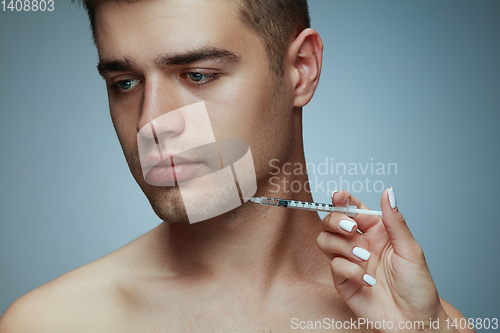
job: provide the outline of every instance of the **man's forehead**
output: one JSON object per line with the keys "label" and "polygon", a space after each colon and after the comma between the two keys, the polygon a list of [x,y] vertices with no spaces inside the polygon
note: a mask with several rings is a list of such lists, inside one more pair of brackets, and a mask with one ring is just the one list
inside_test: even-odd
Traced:
{"label": "man's forehead", "polygon": [[121,57],[126,57],[128,51],[141,49],[145,52],[150,51],[177,53],[183,53],[192,49],[215,47],[229,49],[242,43],[242,33],[252,33],[239,17],[234,0],[141,0],[130,3],[126,1],[107,1],[96,8],[96,39],[100,58]]}

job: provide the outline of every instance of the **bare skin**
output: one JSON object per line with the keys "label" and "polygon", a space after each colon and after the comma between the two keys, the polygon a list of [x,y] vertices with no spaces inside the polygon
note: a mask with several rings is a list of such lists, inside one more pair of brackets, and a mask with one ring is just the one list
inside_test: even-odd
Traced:
{"label": "bare skin", "polygon": [[[338,321],[362,318],[373,320],[418,320],[460,318],[462,314],[439,298],[420,250],[397,208],[390,205],[387,190],[381,198],[384,220],[358,216],[351,220],[357,225],[349,232],[339,227],[340,220],[349,219],[341,214],[331,214],[321,221],[316,213],[264,207],[248,203],[230,212],[196,224],[172,223],[182,221],[182,204],[177,189],[147,185],[142,176],[137,154],[137,130],[164,112],[201,101],[205,101],[216,138],[240,138],[249,143],[253,153],[258,183],[258,194],[286,198],[292,195],[270,185],[270,159],[278,159],[280,163],[305,163],[302,142],[302,108],[312,97],[318,82],[321,66],[322,42],[316,31],[306,28],[291,44],[285,58],[285,75],[278,88],[274,76],[270,72],[265,49],[260,39],[241,22],[233,6],[225,2],[200,0],[164,1],[149,0],[130,3],[109,2],[98,7],[96,18],[98,51],[101,63],[129,60],[127,68],[114,69],[104,66],[101,73],[110,87],[108,93],[112,119],[132,174],[149,200],[158,216],[165,222],[131,243],[103,258],[70,272],[22,297],[11,306],[0,320],[0,332],[285,332],[292,331],[292,319],[311,321],[333,318]],[[194,52],[203,53],[208,49],[226,50],[237,57],[237,62],[219,58],[204,59],[175,66],[160,66],[155,60],[166,54],[180,56]],[[333,204],[342,205],[348,200],[361,208],[365,208],[361,202],[346,192],[337,192],[333,198]],[[351,255],[353,246],[361,246],[371,252],[370,260],[364,261]],[[280,181],[307,183],[307,174],[281,174]],[[361,279],[366,272],[375,277],[377,282],[372,288]],[[293,199],[311,201],[309,192],[293,193]],[[117,90],[115,83],[129,79],[130,88]],[[203,86],[193,79],[192,73],[202,73]],[[356,329],[351,327],[348,331],[370,331],[363,327]],[[356,227],[363,231],[364,235],[356,234]],[[453,332],[442,327],[436,331]],[[402,282],[413,281],[409,287]]]}

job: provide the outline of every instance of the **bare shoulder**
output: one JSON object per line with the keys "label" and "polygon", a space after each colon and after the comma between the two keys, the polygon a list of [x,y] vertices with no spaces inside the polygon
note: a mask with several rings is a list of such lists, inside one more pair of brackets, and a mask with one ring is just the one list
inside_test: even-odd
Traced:
{"label": "bare shoulder", "polygon": [[114,277],[112,254],[111,258],[105,257],[68,273],[32,291],[18,299],[9,307],[0,320],[0,333],[35,332],[90,331],[94,325],[101,328],[92,331],[98,332],[102,330],[113,316],[118,315],[120,300],[119,284]]}
{"label": "bare shoulder", "polygon": [[116,325],[120,323],[127,310],[127,296],[123,291],[130,269],[124,261],[123,251],[127,252],[137,247],[137,240],[102,258],[69,272],[21,297],[11,305],[0,319],[0,333],[33,332],[106,332],[120,330]]}

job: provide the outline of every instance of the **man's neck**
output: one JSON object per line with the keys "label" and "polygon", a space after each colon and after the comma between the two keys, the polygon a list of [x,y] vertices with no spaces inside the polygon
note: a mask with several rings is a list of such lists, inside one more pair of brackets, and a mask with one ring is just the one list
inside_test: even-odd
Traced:
{"label": "man's neck", "polygon": [[[325,258],[320,252],[316,244],[316,238],[321,231],[320,218],[316,212],[286,209],[279,207],[270,207],[248,202],[239,208],[210,220],[192,224],[163,223],[158,229],[158,239],[162,241],[161,248],[166,257],[166,266],[172,274],[199,276],[229,276],[247,280],[262,286],[267,285],[282,274],[293,275],[314,279],[325,274],[314,271],[319,262],[324,262]],[[309,192],[291,193],[260,191],[258,195],[270,196],[308,201],[313,200]],[[305,185],[307,179],[307,174],[293,175],[282,174],[278,176],[289,182],[298,181]]]}

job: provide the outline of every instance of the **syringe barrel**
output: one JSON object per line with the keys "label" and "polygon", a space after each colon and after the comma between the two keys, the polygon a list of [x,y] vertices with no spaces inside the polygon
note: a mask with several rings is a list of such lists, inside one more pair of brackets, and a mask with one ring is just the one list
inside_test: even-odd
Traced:
{"label": "syringe barrel", "polygon": [[331,204],[326,204],[311,202],[305,202],[293,200],[282,199],[267,197],[261,197],[259,198],[255,198],[249,199],[253,202],[259,203],[262,205],[275,206],[279,206],[287,208],[297,209],[302,210],[317,211],[328,212],[340,212],[345,214],[351,217],[355,217],[357,213],[375,215],[381,216],[383,214],[381,212],[359,209],[355,206],[349,205],[349,202],[343,207],[335,206]]}

